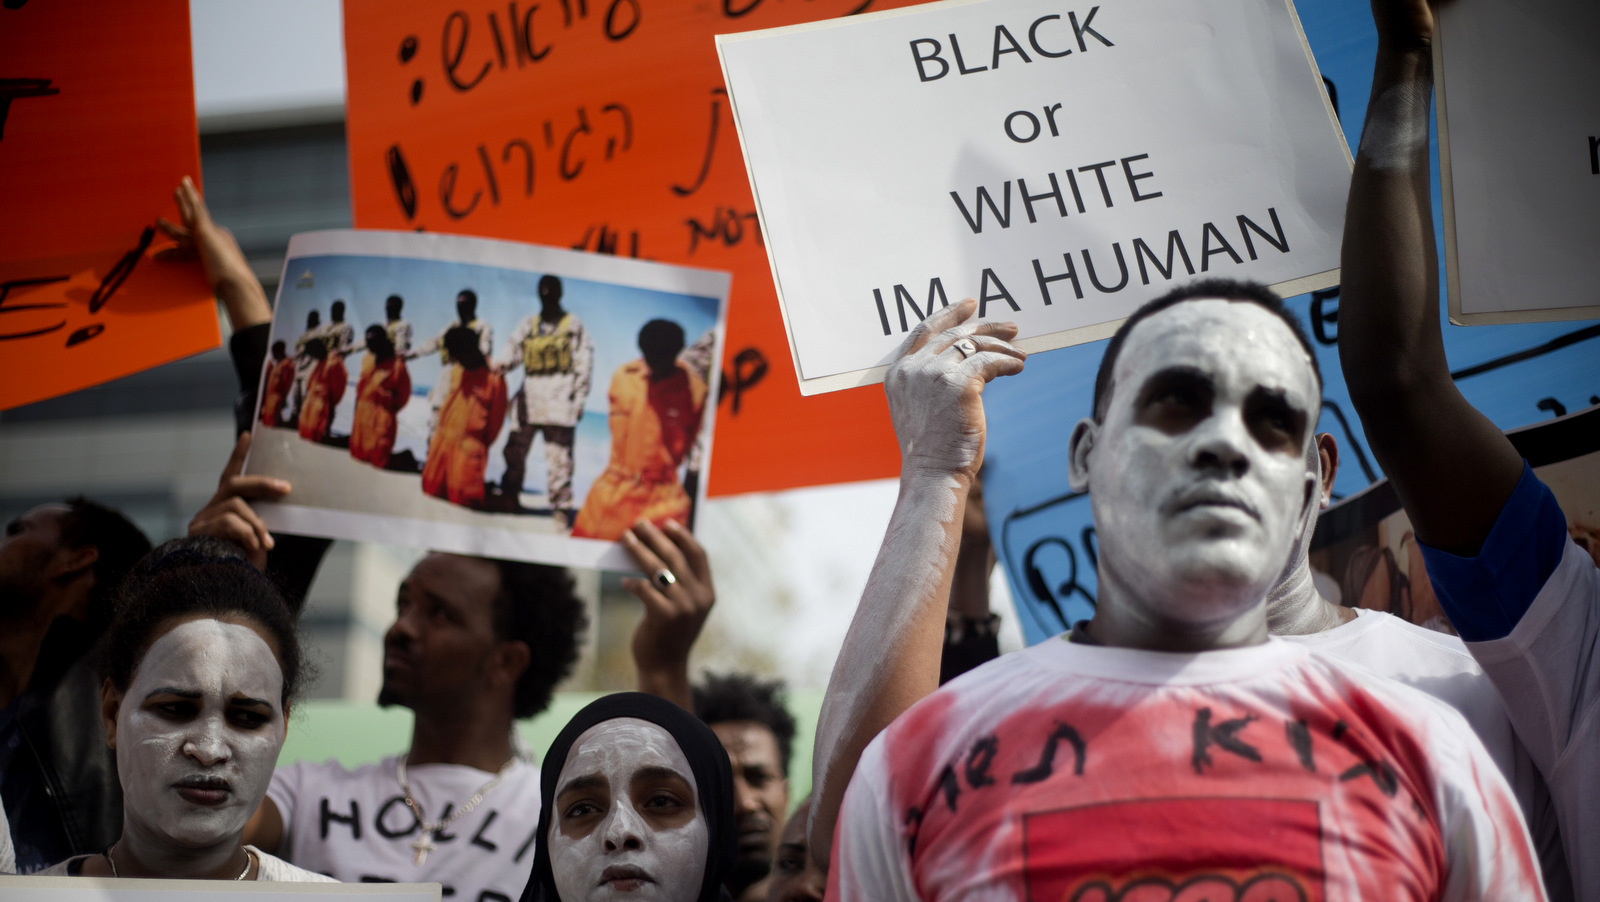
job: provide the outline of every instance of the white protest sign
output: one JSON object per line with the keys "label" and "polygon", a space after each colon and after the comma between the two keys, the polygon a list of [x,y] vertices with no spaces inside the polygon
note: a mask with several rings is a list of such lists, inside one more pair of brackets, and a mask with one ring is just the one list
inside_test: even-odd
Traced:
{"label": "white protest sign", "polygon": [[1438,8],[1434,48],[1450,319],[1459,324],[1480,324],[1600,318],[1600,79],[1600,4],[1596,0],[1456,0]]}
{"label": "white protest sign", "polygon": [[1139,305],[1194,277],[1256,279],[1288,295],[1335,284],[1351,158],[1291,5],[1285,0],[953,0],[842,20],[718,37],[718,45],[803,394],[878,382],[906,332],[936,305],[976,296],[983,318],[1018,322],[1022,347],[1033,352],[1105,337]]}
{"label": "white protest sign", "polygon": [[225,897],[241,902],[352,902],[359,899],[368,902],[441,902],[441,884],[312,883],[159,879],[122,879],[79,877],[0,876],[0,896],[10,902],[177,902],[209,900]]}

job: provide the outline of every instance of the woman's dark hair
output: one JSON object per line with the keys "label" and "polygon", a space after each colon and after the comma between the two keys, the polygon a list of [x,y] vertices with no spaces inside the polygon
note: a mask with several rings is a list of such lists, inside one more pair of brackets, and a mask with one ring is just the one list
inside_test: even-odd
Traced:
{"label": "woman's dark hair", "polygon": [[698,806],[706,822],[708,838],[707,858],[702,883],[696,902],[717,902],[728,899],[723,883],[737,850],[738,829],[735,815],[731,765],[727,754],[711,729],[689,712],[656,696],[629,691],[601,697],[578,712],[556,737],[545,758],[541,773],[541,806],[535,837],[535,854],[530,876],[520,902],[560,902],[549,853],[549,842],[557,785],[573,745],[589,728],[608,720],[627,717],[638,718],[660,726],[671,735],[688,761],[695,780]]}
{"label": "woman's dark hair", "polygon": [[172,619],[186,617],[243,618],[271,639],[283,672],[283,703],[293,698],[301,678],[301,651],[292,614],[278,589],[231,544],[204,536],[170,540],[160,545],[135,564],[125,580],[107,639],[104,663],[105,675],[119,691],[126,691],[143,656],[158,637],[157,630]]}

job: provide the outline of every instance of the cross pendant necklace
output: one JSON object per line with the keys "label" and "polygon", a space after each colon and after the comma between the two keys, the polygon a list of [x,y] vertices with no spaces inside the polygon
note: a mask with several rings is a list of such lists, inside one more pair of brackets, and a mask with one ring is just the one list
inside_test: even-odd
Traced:
{"label": "cross pendant necklace", "polygon": [[422,866],[430,852],[436,848],[433,838],[435,834],[441,832],[448,826],[472,811],[483,801],[485,796],[497,786],[517,761],[515,756],[508,760],[495,775],[458,809],[452,812],[446,807],[446,816],[434,824],[427,822],[411,790],[407,769],[407,755],[401,755],[396,762],[397,779],[404,793],[404,802],[416,817],[420,831],[418,838],[409,844],[414,851],[414,865]]}
{"label": "cross pendant necklace", "polygon": [[432,839],[431,831],[423,830],[418,838],[409,844],[414,851],[414,864],[418,866],[423,865],[429,853],[437,847]]}

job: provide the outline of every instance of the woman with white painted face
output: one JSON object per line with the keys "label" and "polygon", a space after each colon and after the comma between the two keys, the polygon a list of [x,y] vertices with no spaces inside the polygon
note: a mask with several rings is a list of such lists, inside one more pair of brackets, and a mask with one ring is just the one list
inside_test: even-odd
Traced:
{"label": "woman with white painted face", "polygon": [[330,881],[241,843],[245,824],[264,796],[284,740],[289,703],[300,673],[300,651],[287,605],[272,584],[230,545],[210,538],[176,539],[153,550],[129,574],[108,636],[101,706],[108,744],[115,750],[123,797],[123,832],[103,853],[73,857],[42,872],[46,875],[288,881]]}
{"label": "woman with white painted face", "polygon": [[687,711],[654,695],[620,692],[600,699],[580,711],[556,738],[547,755],[541,781],[542,804],[532,873],[521,902],[602,902],[606,900],[649,900],[661,902],[717,902],[728,899],[722,883],[736,852],[737,833],[733,807],[732,772],[727,755],[711,730]]}

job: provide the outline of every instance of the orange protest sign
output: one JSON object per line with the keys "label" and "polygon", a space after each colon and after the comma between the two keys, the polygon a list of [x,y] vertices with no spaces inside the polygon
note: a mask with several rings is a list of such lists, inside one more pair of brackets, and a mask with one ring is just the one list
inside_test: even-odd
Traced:
{"label": "orange protest sign", "polygon": [[710,494],[723,495],[893,476],[900,461],[880,388],[801,398],[714,45],[714,34],[772,27],[909,4],[906,0],[743,0],[560,0],[550,3],[443,0],[346,0],[347,129],[355,226],[362,228],[423,229],[520,240],[733,271]]}
{"label": "orange protest sign", "polygon": [[163,242],[154,227],[157,216],[178,218],[172,192],[184,175],[199,177],[187,1],[179,0],[61,2],[36,0],[0,7],[0,208],[6,213],[0,223],[0,410],[66,393],[218,346],[215,306],[198,264],[154,259]]}

